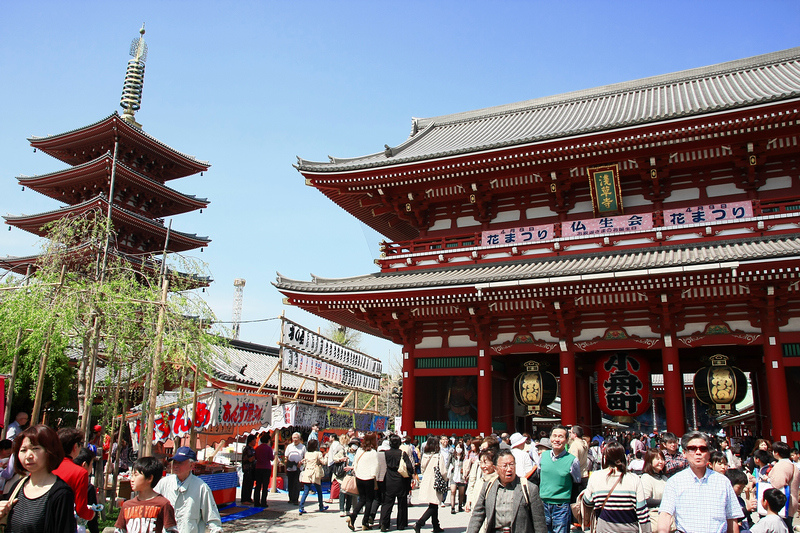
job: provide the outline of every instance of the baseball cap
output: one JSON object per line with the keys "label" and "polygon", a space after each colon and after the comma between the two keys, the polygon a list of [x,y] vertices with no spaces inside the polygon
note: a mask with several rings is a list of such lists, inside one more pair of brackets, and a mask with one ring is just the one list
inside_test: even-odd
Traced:
{"label": "baseball cap", "polygon": [[189,459],[196,462],[197,458],[196,453],[191,448],[183,446],[185,447],[179,447],[171,459],[172,461],[183,462]]}

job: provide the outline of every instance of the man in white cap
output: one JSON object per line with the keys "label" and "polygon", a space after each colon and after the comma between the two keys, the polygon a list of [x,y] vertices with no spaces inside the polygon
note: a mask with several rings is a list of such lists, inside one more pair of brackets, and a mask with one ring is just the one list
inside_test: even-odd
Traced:
{"label": "man in white cap", "polygon": [[527,479],[535,472],[536,468],[530,456],[523,450],[527,439],[518,432],[511,435],[510,439],[511,452],[514,456],[516,467],[516,473],[517,477]]}
{"label": "man in white cap", "polygon": [[192,470],[197,458],[196,454],[190,447],[179,447],[171,459],[173,475],[165,476],[159,481],[154,490],[168,499],[174,508],[178,530],[182,533],[221,533],[222,529],[220,516],[210,488],[203,480],[193,475]]}

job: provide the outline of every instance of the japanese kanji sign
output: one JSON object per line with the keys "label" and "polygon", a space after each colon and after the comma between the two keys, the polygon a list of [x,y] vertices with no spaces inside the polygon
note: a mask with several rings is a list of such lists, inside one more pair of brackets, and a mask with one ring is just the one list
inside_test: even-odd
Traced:
{"label": "japanese kanji sign", "polygon": [[481,235],[481,245],[484,246],[533,243],[548,240],[554,238],[554,224],[546,224],[548,225],[530,226],[525,226],[495,230],[483,231]]}
{"label": "japanese kanji sign", "polygon": [[561,223],[561,233],[562,237],[594,235],[602,235],[606,234],[627,232],[639,230],[649,230],[653,228],[653,220],[652,213],[642,213],[609,217],[605,217],[567,222]]}
{"label": "japanese kanji sign", "polygon": [[753,208],[751,200],[741,202],[732,202],[671,209],[663,211],[664,225],[669,226],[699,223],[721,222],[727,220],[733,220],[753,217]]}
{"label": "japanese kanji sign", "polygon": [[649,406],[650,383],[649,362],[645,359],[636,357],[625,352],[618,352],[598,359],[595,366],[597,403],[601,411],[613,416],[635,417],[645,412]]}
{"label": "japanese kanji sign", "polygon": [[623,213],[623,209],[619,177],[619,166],[615,164],[606,166],[588,168],[590,190],[592,199],[593,209],[595,216],[604,215],[617,215]]}
{"label": "japanese kanji sign", "polygon": [[307,377],[336,386],[340,386],[374,393],[379,390],[382,365],[380,360],[338,344],[331,340],[284,318],[283,319],[281,340],[279,344],[282,349],[281,367],[282,371],[296,375]]}
{"label": "japanese kanji sign", "polygon": [[[268,425],[272,418],[271,406],[272,402],[271,396],[228,393],[221,391],[216,391],[197,403],[196,430],[200,431],[219,426]],[[164,442],[169,439],[186,436],[190,433],[193,418],[194,404],[190,402],[186,405],[161,410],[155,415],[154,424],[153,443]],[[141,433],[141,417],[129,421],[133,440],[138,443]]]}

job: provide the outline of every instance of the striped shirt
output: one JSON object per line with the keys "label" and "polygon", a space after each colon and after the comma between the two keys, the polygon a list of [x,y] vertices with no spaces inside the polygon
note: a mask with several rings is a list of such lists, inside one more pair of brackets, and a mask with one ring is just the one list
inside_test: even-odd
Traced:
{"label": "striped shirt", "polygon": [[643,489],[640,479],[637,475],[629,472],[624,475],[618,484],[619,474],[612,468],[594,472],[590,477],[584,495],[584,500],[586,504],[601,510],[599,518],[612,525],[633,524],[640,524],[643,533],[650,533],[651,527]]}
{"label": "striped shirt", "polygon": [[742,518],[743,513],[727,477],[706,468],[703,478],[698,478],[690,467],[672,476],[666,483],[660,509],[660,513],[667,513],[674,517],[678,531],[697,533],[722,533],[727,531],[727,520]]}

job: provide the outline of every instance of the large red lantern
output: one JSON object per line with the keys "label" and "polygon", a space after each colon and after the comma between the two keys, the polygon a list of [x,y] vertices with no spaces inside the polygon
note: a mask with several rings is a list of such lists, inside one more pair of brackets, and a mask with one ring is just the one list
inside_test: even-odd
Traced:
{"label": "large red lantern", "polygon": [[696,396],[703,403],[709,406],[711,414],[736,412],[735,405],[743,400],[747,392],[747,377],[739,368],[728,365],[728,357],[718,353],[709,358],[711,366],[701,368],[694,376],[693,382]]}
{"label": "large red lantern", "polygon": [[618,352],[614,354],[599,358],[595,365],[595,394],[599,407],[603,412],[616,417],[631,419],[646,412],[649,406],[650,386],[650,370],[648,361],[624,352]]}
{"label": "large red lantern", "polygon": [[554,401],[558,393],[558,385],[555,376],[549,372],[541,372],[539,369],[539,363],[535,361],[529,361],[525,363],[526,371],[517,375],[514,382],[514,391],[517,402],[528,407],[528,414],[541,414],[542,409]]}

